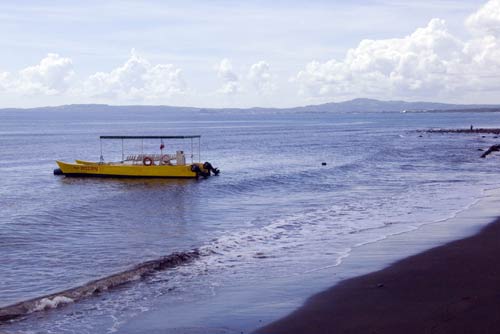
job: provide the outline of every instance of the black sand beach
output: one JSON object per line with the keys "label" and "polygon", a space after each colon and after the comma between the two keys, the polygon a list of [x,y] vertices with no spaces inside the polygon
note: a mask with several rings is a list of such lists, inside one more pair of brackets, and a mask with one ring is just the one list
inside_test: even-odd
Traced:
{"label": "black sand beach", "polygon": [[310,298],[303,307],[286,317],[258,330],[257,333],[431,333],[500,333],[500,262],[497,257],[500,252],[500,218],[476,235],[440,246],[400,261],[383,270],[344,281],[330,289]]}

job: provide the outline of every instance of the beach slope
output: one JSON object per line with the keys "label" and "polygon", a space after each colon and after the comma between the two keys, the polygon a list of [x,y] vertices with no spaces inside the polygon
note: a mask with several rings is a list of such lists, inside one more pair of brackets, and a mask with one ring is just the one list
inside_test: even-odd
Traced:
{"label": "beach slope", "polygon": [[366,275],[343,281],[332,288],[310,298],[303,307],[284,318],[259,329],[256,333],[266,334],[323,333],[406,333],[500,333],[500,218],[476,235],[440,246],[397,262],[385,269]]}

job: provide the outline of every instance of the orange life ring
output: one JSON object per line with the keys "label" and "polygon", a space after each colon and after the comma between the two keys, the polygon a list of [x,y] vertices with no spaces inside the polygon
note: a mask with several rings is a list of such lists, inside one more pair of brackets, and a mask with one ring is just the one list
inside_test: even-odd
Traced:
{"label": "orange life ring", "polygon": [[160,164],[163,165],[170,165],[170,163],[171,157],[169,155],[165,154],[166,155],[162,155],[160,159]]}
{"label": "orange life ring", "polygon": [[147,156],[143,158],[143,165],[146,166],[150,166],[154,164],[153,159]]}

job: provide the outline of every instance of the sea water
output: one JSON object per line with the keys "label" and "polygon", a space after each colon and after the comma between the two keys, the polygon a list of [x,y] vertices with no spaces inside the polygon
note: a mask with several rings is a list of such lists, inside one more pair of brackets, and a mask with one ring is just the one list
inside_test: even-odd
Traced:
{"label": "sea water", "polygon": [[[220,315],[217,324],[245,322],[249,314],[260,314],[266,319],[288,312],[299,304],[304,293],[315,292],[316,280],[328,280],[333,268],[342,271],[342,263],[356,247],[453,217],[483,197],[486,190],[500,187],[498,175],[500,157],[480,158],[480,151],[500,141],[494,135],[425,133],[417,131],[433,128],[500,127],[500,113],[295,113],[280,111],[149,111],[115,110],[99,111],[97,106],[95,111],[78,112],[58,109],[0,111],[0,307],[80,286],[168,255],[196,250],[200,256],[193,260],[143,278],[131,276],[124,285],[75,301],[62,298],[41,301],[27,315],[0,325],[0,331],[70,333],[139,332],[143,323],[157,324],[158,328],[194,328],[209,323],[214,311]],[[101,153],[99,135],[201,135],[201,160],[210,162],[222,171],[220,176],[197,180],[67,178],[52,175],[56,160],[98,160]],[[159,140],[124,141],[124,155],[143,152],[159,153]],[[167,154],[182,149],[198,158],[198,143],[189,141],[164,142]],[[103,142],[102,153],[107,161],[122,159],[122,141]],[[290,286],[304,287],[300,292]],[[255,323],[241,327],[259,326]]]}

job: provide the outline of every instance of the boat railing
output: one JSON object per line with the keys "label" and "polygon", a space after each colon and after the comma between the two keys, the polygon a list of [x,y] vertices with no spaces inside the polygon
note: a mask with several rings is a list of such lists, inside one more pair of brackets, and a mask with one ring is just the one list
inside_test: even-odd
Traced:
{"label": "boat railing", "polygon": [[176,159],[176,155],[172,154],[138,154],[134,155],[128,155],[124,161],[141,162],[147,157],[153,160],[154,161],[163,161],[174,160]]}

